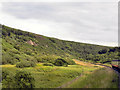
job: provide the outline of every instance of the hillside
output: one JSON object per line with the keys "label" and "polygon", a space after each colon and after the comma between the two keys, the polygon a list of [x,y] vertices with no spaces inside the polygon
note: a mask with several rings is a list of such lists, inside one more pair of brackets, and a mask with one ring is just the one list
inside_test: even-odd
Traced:
{"label": "hillside", "polygon": [[55,38],[47,37],[45,36],[32,33],[23,31],[18,29],[13,28],[3,25],[2,26],[2,56],[3,54],[2,60],[2,64],[16,64],[17,62],[26,61],[31,61],[36,63],[39,62],[47,62],[52,63],[58,58],[64,58],[69,64],[73,64],[75,63],[71,60],[74,59],[78,59],[83,61],[94,62],[103,62],[110,61],[113,59],[117,59],[119,58],[118,51],[120,48],[116,47],[111,47],[96,45],[83,43],[68,41],[60,40]]}
{"label": "hillside", "polygon": [[117,88],[118,86],[118,77],[116,73],[111,69],[108,69],[102,66],[93,64],[94,63],[109,63],[114,59],[119,59],[120,54],[118,53],[120,49],[120,48],[116,47],[109,47],[90,44],[76,42],[68,41],[61,40],[32,33],[23,31],[18,29],[16,29],[3,25],[2,26],[2,64],[4,64],[5,65],[0,65],[1,68],[2,66],[2,76],[2,80],[0,83],[0,87],[5,88],[100,88]]}

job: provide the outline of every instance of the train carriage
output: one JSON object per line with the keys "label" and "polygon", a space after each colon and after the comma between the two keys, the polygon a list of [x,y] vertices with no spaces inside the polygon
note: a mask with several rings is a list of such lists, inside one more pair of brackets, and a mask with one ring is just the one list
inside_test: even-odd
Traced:
{"label": "train carriage", "polygon": [[112,68],[116,68],[120,69],[120,60],[112,60],[112,64],[111,62]]}

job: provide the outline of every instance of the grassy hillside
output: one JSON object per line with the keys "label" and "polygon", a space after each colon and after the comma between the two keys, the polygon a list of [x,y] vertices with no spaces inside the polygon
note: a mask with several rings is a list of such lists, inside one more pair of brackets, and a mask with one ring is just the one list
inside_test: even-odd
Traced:
{"label": "grassy hillside", "polygon": [[73,64],[75,63],[71,60],[73,59],[77,59],[85,61],[94,62],[101,62],[110,61],[113,59],[114,59],[118,58],[117,51],[118,48],[115,48],[102,46],[90,44],[81,43],[77,42],[67,41],[57,39],[48,37],[45,36],[32,33],[23,31],[2,25],[2,52],[3,56],[2,59],[2,64],[16,64],[17,62],[26,61],[24,60],[35,62],[45,62],[52,63],[58,58],[64,58],[69,64]]}

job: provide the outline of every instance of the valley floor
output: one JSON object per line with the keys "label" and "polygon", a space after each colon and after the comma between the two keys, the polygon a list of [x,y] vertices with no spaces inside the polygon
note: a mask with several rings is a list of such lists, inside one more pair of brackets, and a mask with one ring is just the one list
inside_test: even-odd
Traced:
{"label": "valley floor", "polygon": [[117,88],[117,76],[114,71],[111,70],[102,66],[96,65],[95,65],[88,63],[76,60],[73,60],[78,64],[76,65],[68,65],[68,67],[49,66],[43,66],[43,63],[38,63],[37,66],[33,67],[25,68],[19,69],[21,68],[16,68],[15,65],[2,65],[2,68],[7,70],[10,71],[11,75],[15,75],[16,71],[19,70],[24,70],[28,72],[31,72],[32,75],[35,79],[35,88]]}

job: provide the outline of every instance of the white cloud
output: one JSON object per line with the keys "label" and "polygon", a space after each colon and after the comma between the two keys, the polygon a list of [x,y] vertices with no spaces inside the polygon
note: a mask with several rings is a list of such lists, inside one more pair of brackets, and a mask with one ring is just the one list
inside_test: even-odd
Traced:
{"label": "white cloud", "polygon": [[118,2],[120,0],[73,0],[75,1],[71,0],[1,0],[1,2]]}
{"label": "white cloud", "polygon": [[0,23],[16,28],[20,28],[19,29],[28,31],[40,34],[47,36],[59,38],[61,39],[75,41],[89,43],[104,45],[111,46],[116,46],[118,45],[117,41],[118,37],[117,24],[117,3],[73,3],[69,3],[65,2],[67,3],[4,3],[0,4]]}

